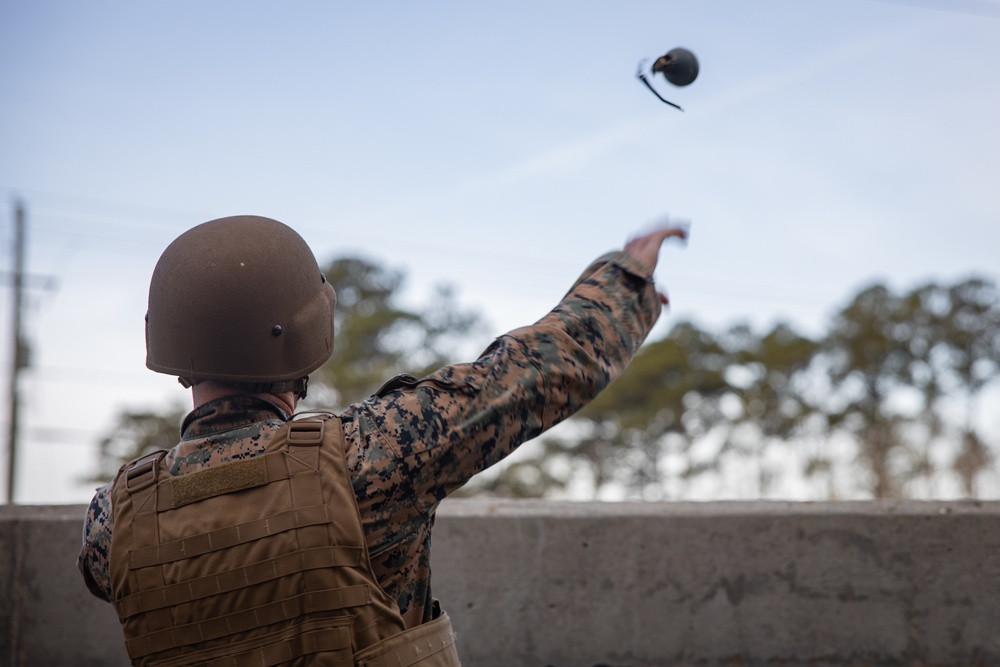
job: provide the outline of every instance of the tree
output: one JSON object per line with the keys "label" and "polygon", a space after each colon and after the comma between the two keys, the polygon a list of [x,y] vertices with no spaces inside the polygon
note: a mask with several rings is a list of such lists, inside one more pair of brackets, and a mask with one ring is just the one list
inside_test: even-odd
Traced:
{"label": "tree", "polygon": [[915,358],[909,344],[912,326],[905,314],[904,302],[881,283],[864,288],[845,308],[835,315],[831,328],[822,345],[827,358],[830,385],[834,390],[826,407],[831,432],[840,431],[853,437],[858,445],[858,461],[869,473],[868,485],[875,498],[898,497],[901,493],[899,471],[895,456],[902,443],[901,430],[902,415],[890,406],[889,399],[894,390],[906,386],[907,373]]}
{"label": "tree", "polygon": [[[610,487],[642,499],[684,495],[684,483],[736,464],[744,480],[754,475],[757,496],[766,495],[777,475],[793,471],[784,461],[805,457],[804,476],[826,480],[826,496],[836,496],[836,478],[861,479],[859,487],[877,498],[912,496],[917,482],[933,483],[952,470],[966,495],[976,496],[978,479],[997,457],[973,421],[975,409],[986,388],[1000,378],[1000,299],[992,282],[976,278],[950,285],[932,283],[898,295],[879,283],[862,289],[835,315],[826,334],[815,341],[780,323],[761,335],[741,324],[716,334],[682,321],[665,338],[646,344],[623,375],[569,422],[572,427],[532,445],[529,455],[476,486],[489,493],[534,496],[558,493],[575,480],[589,479],[595,498]],[[853,462],[834,453],[846,439],[856,447]],[[789,456],[775,454],[778,448],[789,448]],[[956,399],[965,409],[955,411]]]}
{"label": "tree", "polygon": [[[851,434],[858,441],[859,461],[869,474],[872,494],[877,498],[909,495],[906,486],[918,479],[935,480],[939,475],[938,462],[949,455],[965,495],[976,496],[978,476],[991,465],[995,457],[973,423],[974,408],[985,387],[1000,377],[1000,296],[991,280],[972,278],[950,285],[929,283],[898,296],[879,283],[861,291],[835,318],[822,347],[827,357],[832,400],[825,406],[832,436],[838,432]],[[946,407],[958,397],[964,397],[964,419],[957,425]]]}
{"label": "tree", "polygon": [[[924,382],[928,404],[937,408],[942,396],[948,394],[959,396],[962,403],[963,415],[952,439],[957,443],[950,468],[958,475],[964,494],[971,497],[977,496],[978,476],[992,465],[996,457],[977,430],[974,420],[976,405],[985,388],[1000,377],[1000,293],[993,282],[984,278],[973,277],[950,286],[928,285],[913,291],[909,298],[919,300],[925,314],[927,335],[923,347],[927,348],[925,376],[932,379]],[[939,409],[927,410],[934,415],[934,435],[940,435],[945,429]]]}
{"label": "tree", "polygon": [[[767,451],[797,438],[817,413],[817,407],[809,397],[809,383],[819,345],[815,341],[800,335],[787,323],[779,323],[761,337],[744,325],[731,328],[723,337],[728,359],[726,378],[734,396],[738,399],[738,412],[730,417],[734,425],[731,431],[730,440],[735,451],[754,460],[757,471],[757,494],[764,497],[778,472],[769,468],[764,460]],[[808,477],[830,471],[833,462],[820,452],[814,452],[808,459],[804,474]]]}
{"label": "tree", "polygon": [[478,313],[458,308],[452,287],[439,285],[427,307],[420,310],[405,307],[399,303],[399,294],[404,284],[404,274],[359,257],[346,257],[333,260],[323,272],[337,290],[338,304],[335,313],[335,342],[333,356],[311,377],[311,382],[321,387],[323,404],[342,408],[369,395],[391,376],[406,372],[420,377],[455,359],[451,356],[461,341],[476,333],[483,325]]}
{"label": "tree", "polygon": [[146,409],[137,410],[126,408],[119,412],[111,429],[99,442],[98,471],[85,480],[97,483],[103,483],[112,479],[122,464],[155,451],[169,449],[177,444],[181,422],[185,414],[184,408],[178,404],[163,412],[158,412]]}

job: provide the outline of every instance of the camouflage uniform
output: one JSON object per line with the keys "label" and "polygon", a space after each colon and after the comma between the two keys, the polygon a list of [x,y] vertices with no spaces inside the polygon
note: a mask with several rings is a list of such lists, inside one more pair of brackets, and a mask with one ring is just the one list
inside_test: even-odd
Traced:
{"label": "camouflage uniform", "polygon": [[[538,322],[499,337],[475,362],[447,366],[422,379],[404,375],[391,379],[371,397],[349,407],[341,415],[347,447],[348,468],[359,505],[372,565],[383,589],[396,600],[408,628],[432,618],[429,562],[431,530],[438,503],[476,474],[504,458],[519,445],[573,414],[620,374],[652,328],[661,311],[658,296],[647,272],[627,252],[605,254],[588,268],[556,308]],[[184,420],[181,442],[168,453],[163,463],[172,474],[186,473],[261,454],[267,441],[289,416],[271,403],[244,393],[219,399],[198,407]],[[90,505],[84,529],[84,543],[78,564],[92,593],[111,601],[108,560],[113,524],[109,485],[99,489]]]}

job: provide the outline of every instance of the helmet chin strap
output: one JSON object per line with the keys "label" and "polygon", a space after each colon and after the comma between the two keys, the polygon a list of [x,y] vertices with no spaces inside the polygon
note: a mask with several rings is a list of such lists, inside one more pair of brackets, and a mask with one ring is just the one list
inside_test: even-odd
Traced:
{"label": "helmet chin strap", "polygon": [[[292,380],[280,382],[262,382],[258,383],[222,380],[215,381],[253,394],[266,393],[272,393],[276,394],[291,391],[297,393],[300,400],[307,396],[308,376]],[[186,389],[207,380],[204,378],[178,377],[178,382]]]}

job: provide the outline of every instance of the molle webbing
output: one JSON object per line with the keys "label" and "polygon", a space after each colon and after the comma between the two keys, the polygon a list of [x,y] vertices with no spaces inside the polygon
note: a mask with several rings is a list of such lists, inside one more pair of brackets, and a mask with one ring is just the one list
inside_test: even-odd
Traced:
{"label": "molle webbing", "polygon": [[223,657],[204,663],[202,667],[273,667],[308,655],[322,652],[326,653],[336,651],[342,652],[342,664],[346,667],[353,667],[353,660],[351,656],[351,636],[348,628],[343,627],[329,629],[304,633],[279,642],[273,643],[258,649],[232,656]]}
{"label": "molle webbing", "polygon": [[297,618],[308,613],[338,610],[368,604],[371,598],[368,586],[360,585],[346,588],[311,592],[241,611],[199,622],[169,628],[126,640],[127,650],[132,660],[173,648],[189,645]]}
{"label": "molle webbing", "polygon": [[356,497],[347,468],[346,449],[338,417],[290,421],[265,441],[265,452],[250,458],[207,467],[187,474],[171,475],[161,465],[163,453],[138,460],[115,481],[115,503],[123,508],[112,545],[113,584],[129,656],[134,665],[165,667],[267,667],[289,663],[342,667],[353,667],[357,650],[367,654],[373,666],[451,667],[458,664],[449,630],[436,630],[437,621],[407,631],[394,601],[383,592],[370,566]]}
{"label": "molle webbing", "polygon": [[139,613],[180,604],[276,579],[296,572],[329,567],[353,567],[362,564],[363,551],[360,547],[340,546],[330,546],[289,553],[250,565],[156,589],[132,594],[115,603],[120,618],[127,618]]}
{"label": "molle webbing", "polygon": [[[157,544],[159,532],[155,500],[158,484],[159,466],[166,452],[157,452],[141,459],[125,472],[125,491],[130,498],[133,511],[129,531],[131,535],[131,547],[128,556],[130,562],[132,550],[145,546]],[[130,571],[130,577],[136,590],[151,590],[165,585],[162,568],[144,568],[137,572]],[[157,609],[145,614],[145,627],[155,629],[167,628],[172,625],[173,619],[169,609]]]}
{"label": "molle webbing", "polygon": [[330,508],[324,505],[320,505],[286,511],[272,516],[165,543],[132,550],[129,567],[135,569],[168,563],[258,540],[268,536],[303,527],[327,524],[331,518]]}
{"label": "molle webbing", "polygon": [[[339,619],[324,618],[311,620],[268,633],[248,642],[238,651],[234,651],[228,646],[220,646],[200,652],[198,667],[272,667],[310,654],[334,652],[335,660],[324,662],[327,667],[354,667],[350,627],[351,619],[345,616]],[[157,667],[187,667],[190,661],[186,656],[156,662]]]}

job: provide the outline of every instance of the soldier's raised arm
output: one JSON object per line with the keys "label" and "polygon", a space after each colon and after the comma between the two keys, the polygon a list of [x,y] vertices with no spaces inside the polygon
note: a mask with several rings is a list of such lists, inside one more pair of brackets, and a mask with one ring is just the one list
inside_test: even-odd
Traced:
{"label": "soldier's raised arm", "polygon": [[526,440],[535,437],[583,407],[623,371],[659,317],[666,296],[656,290],[652,278],[663,242],[669,238],[687,238],[685,227],[664,225],[631,238],[622,249],[603,255],[588,266],[556,307],[536,323],[501,335],[475,362],[447,366],[424,378],[402,376],[391,381],[362,405],[352,407],[360,412],[357,424],[362,439],[378,449],[386,441],[408,464],[396,469],[415,491],[426,512],[431,513],[440,500],[477,473],[501,460]]}

